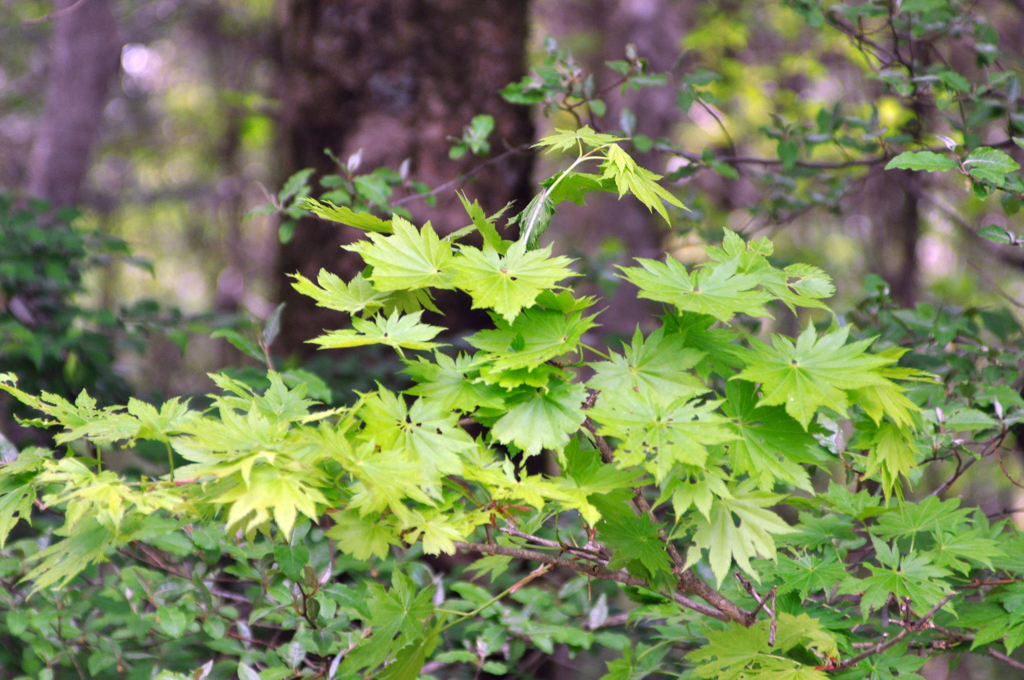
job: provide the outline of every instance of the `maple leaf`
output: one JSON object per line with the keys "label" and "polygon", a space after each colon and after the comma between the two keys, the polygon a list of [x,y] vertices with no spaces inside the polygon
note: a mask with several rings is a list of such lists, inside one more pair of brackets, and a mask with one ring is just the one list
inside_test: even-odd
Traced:
{"label": "maple leaf", "polygon": [[584,520],[593,525],[602,517],[596,507],[586,498],[593,494],[607,494],[617,490],[634,486],[639,475],[634,470],[619,470],[602,462],[596,450],[582,450],[578,437],[574,438],[563,452],[564,474],[552,480],[553,484],[565,495],[564,506],[579,511]]}
{"label": "maple leaf", "polygon": [[330,201],[321,202],[310,197],[305,197],[298,200],[297,205],[310,211],[322,218],[331,221],[336,222],[364,230],[386,234],[393,233],[392,220],[383,220],[366,212],[356,212],[345,206],[338,206]]}
{"label": "maple leaf", "polygon": [[468,246],[463,247],[453,261],[455,274],[452,285],[469,293],[473,300],[473,308],[490,308],[502,316],[508,323],[512,323],[522,309],[533,305],[538,295],[559,281],[577,274],[568,269],[571,260],[563,256],[551,257],[551,246],[526,252],[526,242],[520,241],[512,245],[503,257],[492,247],[485,245],[483,250]]}
{"label": "maple leaf", "polygon": [[676,259],[668,257],[665,262],[645,259],[637,259],[641,267],[620,268],[625,278],[640,289],[639,297],[672,304],[680,310],[709,315],[727,323],[738,313],[759,317],[771,316],[763,306],[772,298],[768,293],[753,290],[759,283],[757,276],[737,273],[738,258],[712,267],[699,267],[692,274]]}
{"label": "maple leaf", "polygon": [[586,396],[585,388],[581,385],[557,380],[547,388],[536,390],[526,390],[508,400],[510,410],[495,423],[491,431],[492,437],[504,444],[512,443],[524,451],[526,456],[536,455],[544,448],[560,450],[569,442],[570,435],[579,429],[586,417],[581,409]]}
{"label": "maple leaf", "polygon": [[723,631],[707,630],[708,645],[688,653],[686,658],[696,663],[693,671],[694,676],[708,680],[826,680],[829,676],[811,666],[807,666],[780,654],[800,644],[818,648],[824,647],[831,651],[835,649],[835,643],[817,621],[804,615],[798,618],[782,612],[778,618],[778,633],[775,647],[769,646],[769,622],[761,621],[748,628],[732,622]]}
{"label": "maple leaf", "polygon": [[[628,514],[606,515],[598,527],[598,534],[607,546],[615,552],[607,565],[609,569],[616,570],[626,567],[631,574],[642,577],[652,577],[657,579],[671,573],[672,563],[666,551],[665,544],[658,534],[658,530],[646,515]],[[638,561],[646,571],[638,569],[634,561]]]}
{"label": "maple leaf", "polygon": [[369,320],[352,318],[353,329],[331,331],[310,341],[326,349],[355,347],[373,344],[385,344],[402,353],[402,349],[427,350],[442,346],[438,343],[429,342],[444,328],[421,323],[422,311],[402,316],[395,310],[387,319],[379,314]]}
{"label": "maple leaf", "polygon": [[462,353],[453,358],[436,351],[433,363],[421,357],[416,361],[408,364],[404,372],[410,375],[418,384],[407,390],[408,394],[425,397],[437,402],[442,410],[457,410],[470,413],[478,408],[502,408],[506,391],[496,386],[484,383],[480,378],[479,366],[485,361]]}
{"label": "maple leaf", "polygon": [[495,317],[497,329],[481,331],[465,339],[470,345],[492,354],[491,362],[494,369],[500,371],[520,369],[534,369],[549,360],[570,352],[576,351],[579,340],[583,333],[594,327],[593,316],[585,317],[579,312],[567,313],[535,307],[523,311],[511,325],[499,317]]}
{"label": "maple leaf", "polygon": [[358,560],[368,560],[372,555],[382,559],[386,559],[391,545],[400,545],[401,541],[395,529],[372,515],[363,516],[353,512],[335,512],[330,515],[334,524],[325,534],[330,537],[336,539],[338,548],[347,554],[351,554]]}
{"label": "maple leaf", "polygon": [[462,469],[460,454],[476,447],[473,439],[459,427],[457,414],[442,407],[438,402],[421,398],[416,400],[411,407],[407,407],[404,398],[381,387],[376,393],[366,399],[358,415],[367,425],[361,436],[372,440],[383,450],[393,449],[402,452],[410,460],[417,462],[428,476],[438,479],[444,475],[461,473]]}
{"label": "maple leaf", "polygon": [[547,147],[553,150],[566,151],[581,143],[593,147],[597,147],[617,142],[625,139],[617,136],[595,132],[591,127],[585,125],[577,130],[567,130],[556,128],[554,134],[548,135],[533,145],[537,147]]}
{"label": "maple leaf", "polygon": [[[877,558],[882,565],[865,565],[873,573],[870,577],[844,586],[842,590],[863,590],[861,607],[865,620],[872,609],[881,608],[888,600],[891,592],[899,601],[909,596],[916,610],[927,611],[952,590],[948,583],[938,580],[950,575],[949,571],[934,565],[927,555],[916,553],[901,555],[899,548],[890,548],[877,538],[872,537]],[[947,603],[946,608],[952,607]]]}
{"label": "maple leaf", "polygon": [[751,339],[752,349],[743,351],[741,356],[746,360],[748,366],[731,380],[741,379],[761,383],[763,396],[757,405],[770,406],[784,404],[786,411],[806,429],[818,408],[824,406],[844,416],[849,403],[846,391],[889,382],[877,372],[895,361],[890,357],[866,354],[866,350],[873,340],[869,339],[846,344],[850,327],[844,327],[818,337],[813,325],[809,325],[795,343],[782,336],[773,336],[771,346],[755,338]]}
{"label": "maple leaf", "polygon": [[958,531],[967,523],[967,518],[970,513],[969,509],[960,508],[960,499],[955,496],[944,501],[935,496],[929,496],[917,503],[905,502],[897,509],[882,515],[871,529],[872,534],[881,538],[889,539],[913,535],[920,532],[929,532],[941,530]]}
{"label": "maple leaf", "polygon": [[778,593],[782,595],[789,592],[798,592],[802,601],[807,599],[810,593],[821,591],[829,593],[835,585],[842,582],[846,576],[845,568],[834,552],[827,552],[822,558],[811,554],[800,555],[792,558],[780,554],[775,574],[778,584]]}
{"label": "maple leaf", "polygon": [[370,281],[361,275],[357,275],[347,284],[339,277],[321,268],[316,284],[298,273],[291,275],[296,282],[292,284],[295,290],[314,299],[318,306],[352,314],[356,314],[365,310],[371,312],[381,307],[388,296],[386,292],[376,290]]}
{"label": "maple leaf", "polygon": [[[752,483],[748,480],[732,491],[732,498],[717,498],[713,501],[709,518],[697,516],[693,544],[687,554],[687,568],[700,560],[702,549],[708,549],[709,563],[720,585],[728,573],[732,561],[757,581],[761,579],[748,560],[758,555],[774,560],[776,555],[776,546],[771,534],[786,534],[796,531],[777,515],[766,508],[779,502],[783,497],[760,491],[751,491]],[[739,519],[738,525],[734,517]]]}
{"label": "maple leaf", "polygon": [[813,436],[806,431],[780,407],[756,406],[755,385],[744,381],[732,381],[726,384],[727,401],[721,406],[725,415],[732,420],[731,425],[738,439],[728,445],[733,468],[740,473],[747,472],[762,490],[772,491],[777,479],[813,493],[808,474],[802,464],[813,464],[825,461],[824,451]]}
{"label": "maple leaf", "polygon": [[971,569],[971,563],[979,563],[990,569],[994,568],[991,560],[1005,556],[1006,552],[1000,546],[999,542],[985,536],[982,529],[976,528],[969,531],[949,531],[945,527],[932,533],[936,543],[929,552],[936,566],[955,570],[967,577]]}
{"label": "maple leaf", "polygon": [[[908,474],[916,463],[915,453],[918,449],[912,433],[890,422],[884,422],[876,428],[866,428],[853,444],[859,447],[870,448],[866,463],[865,476],[870,476],[880,470],[885,493],[889,496],[899,483],[899,476]],[[870,426],[871,422],[864,425]]]}
{"label": "maple leaf", "polygon": [[662,176],[641,167],[617,144],[612,144],[606,147],[606,157],[601,166],[602,170],[601,180],[613,180],[620,197],[629,192],[651,211],[655,211],[670,224],[670,220],[663,202],[685,209],[684,205],[672,194],[657,183]]}
{"label": "maple leaf", "polygon": [[439,238],[429,223],[420,230],[396,214],[391,221],[395,232],[390,237],[371,232],[368,239],[343,247],[348,250],[359,253],[367,263],[374,268],[370,278],[380,291],[407,290],[432,287],[448,288],[454,273],[451,266],[452,259],[451,244]]}
{"label": "maple leaf", "polygon": [[708,456],[706,445],[723,443],[734,439],[735,435],[726,428],[724,419],[712,412],[718,407],[719,402],[700,403],[683,399],[672,400],[655,395],[646,396],[628,390],[617,394],[603,394],[589,414],[599,426],[599,434],[620,438],[622,442],[616,452],[617,462],[623,466],[636,466],[652,460],[651,467],[659,484],[677,464],[703,466]]}
{"label": "maple leaf", "polygon": [[682,346],[684,335],[665,335],[665,328],[660,328],[645,339],[637,327],[630,346],[623,345],[625,355],[610,353],[609,360],[590,364],[596,374],[587,382],[590,388],[611,394],[619,394],[631,389],[642,394],[658,394],[673,398],[692,398],[709,390],[687,371],[702,359],[706,353]]}

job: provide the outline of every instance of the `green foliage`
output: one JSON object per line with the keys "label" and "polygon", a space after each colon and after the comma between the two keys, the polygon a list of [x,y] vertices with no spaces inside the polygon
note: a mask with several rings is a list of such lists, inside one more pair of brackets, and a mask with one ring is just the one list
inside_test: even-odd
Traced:
{"label": "green foliage", "polygon": [[[591,192],[628,193],[666,221],[685,216],[682,200],[628,154],[629,148],[685,158],[670,181],[708,170],[734,182],[758,164],[765,198],[753,210],[781,219],[819,205],[837,211],[860,166],[951,173],[982,199],[998,191],[1010,207],[1024,192],[1009,142],[981,146],[984,127],[1005,116],[1010,134],[1020,133],[1019,84],[997,68],[994,31],[956,3],[921,1],[828,6],[802,0],[787,4],[814,28],[850,36],[881,87],[904,103],[931,97],[960,112],[956,140],[926,148],[927,130],[885,128],[876,110],[860,118],[837,106],[773,118],[763,129],[772,157],[692,153],[635,133],[636,117],[625,108],[618,122],[625,135],[597,132],[606,94],[551,42],[537,72],[503,90],[507,100],[592,119],[595,125],[557,131],[537,146],[569,160],[501,232],[479,205],[462,198],[471,225],[444,237],[390,203],[397,188],[426,192],[403,170],[361,173],[358,152],[318,182],[324,191],[314,199],[311,170],[294,175],[265,210],[281,217],[281,241],[308,214],[368,233],[347,247],[368,265],[349,282],[323,270],[315,281],[294,274],[296,290],[350,317],[346,326],[310,340],[323,348],[375,347],[392,354],[413,385],[401,390],[368,383],[329,406],[313,376],[297,371],[213,375],[218,392],[196,404],[174,400],[158,407],[133,399],[116,408],[84,391],[50,390],[7,372],[0,386],[55,433],[60,448],[4,449],[0,472],[0,592],[5,609],[0,634],[26,651],[19,657],[0,646],[0,663],[36,677],[241,678],[249,680],[526,676],[558,645],[570,655],[603,651],[609,680],[668,675],[751,680],[914,676],[928,654],[1013,651],[1023,643],[1024,538],[1012,523],[949,499],[950,489],[978,460],[1000,465],[1024,415],[1016,384],[1024,352],[1021,328],[1005,309],[898,308],[878,281],[850,314],[835,315],[825,302],[836,290],[827,274],[811,265],[781,263],[769,239],[746,240],[729,229],[695,266],[670,256],[620,268],[641,298],[665,304],[660,321],[639,327],[620,353],[589,348],[598,320],[596,301],[571,289],[581,265],[539,242],[561,202],[585,203]],[[609,62],[622,88],[673,87],[680,109],[727,107],[735,75],[701,67],[657,75],[631,46],[624,60]],[[455,290],[489,313],[494,325],[443,346],[434,292]],[[969,73],[912,61],[953,28],[970,33],[981,69]],[[141,476],[110,465],[125,451],[152,445],[166,448],[170,469]],[[891,28],[897,52],[913,38],[910,63],[886,63],[863,47],[863,26]],[[489,154],[493,119],[477,115],[455,141],[452,156]],[[276,334],[272,322],[258,340],[223,334],[259,361]],[[481,558],[468,568],[436,556],[456,552]],[[1002,227],[979,234],[998,242],[1019,243]],[[842,159],[813,160],[829,148]]]}
{"label": "green foliage", "polygon": [[[833,287],[824,272],[805,266],[774,267],[767,239],[746,243],[730,231],[702,266],[647,261],[622,271],[646,295],[673,305],[656,330],[636,333],[622,352],[591,360],[581,339],[596,324],[592,301],[557,285],[573,275],[570,259],[529,245],[529,209],[522,215],[520,240],[503,242],[477,205],[465,203],[483,250],[396,217],[351,247],[370,267],[349,284],[324,271],[316,284],[298,275],[295,285],[323,305],[349,313],[351,326],[314,339],[323,348],[379,344],[397,351],[414,385],[401,393],[379,386],[332,410],[308,397],[306,383],[270,370],[263,388],[220,374],[205,411],[175,399],[158,408],[133,399],[124,407],[102,407],[84,389],[73,402],[55,394],[31,395],[5,374],[0,388],[39,413],[66,450],[25,449],[0,466],[0,525],[8,577],[25,581],[25,602],[60,602],[74,583],[120,602],[117,616],[87,634],[101,636],[106,624],[134,632],[111,651],[118,664],[191,673],[171,652],[195,645],[222,653],[244,675],[415,678],[428,662],[507,674],[531,647],[549,654],[556,643],[584,651],[598,644],[627,650],[608,667],[608,677],[640,677],[684,662],[697,677],[820,678],[854,656],[852,626],[884,627],[887,607],[899,602],[909,622],[966,611],[965,627],[1015,647],[1012,597],[999,591],[986,618],[956,590],[975,579],[1024,576],[1024,543],[1013,528],[933,496],[905,502],[924,455],[921,441],[931,441],[932,462],[965,451],[959,432],[989,437],[975,455],[997,450],[1024,403],[1000,387],[1018,361],[1013,353],[985,369],[985,390],[959,391],[974,365],[953,359],[952,338],[980,334],[977,317],[1008,339],[1021,331],[998,316],[938,315],[934,309],[894,310],[883,293],[862,303],[872,325],[807,326],[795,341],[778,334],[768,343],[749,333],[751,315],[822,307]],[[448,355],[433,340],[444,328],[423,323],[408,301],[428,303],[436,289],[459,289],[492,314],[494,325],[465,339],[471,349]],[[656,648],[584,629],[577,621],[584,612],[595,625],[608,616],[608,599],[592,604],[586,580],[636,589],[631,619],[665,619]],[[442,581],[412,559],[420,552],[489,554],[475,567],[503,584],[495,594],[461,579]],[[154,441],[185,461],[161,478],[124,476],[104,464],[115,452]],[[18,609],[7,615],[7,633],[31,643],[46,663],[73,666],[74,650],[40,647],[45,625]],[[558,134],[543,144],[579,150],[585,145],[614,159],[617,141],[586,131]],[[292,643],[260,651],[244,646],[264,626],[292,631]],[[571,592],[527,584],[552,567],[578,573]],[[244,586],[247,621],[232,608],[239,595],[214,586],[227,575]],[[48,546],[19,538],[20,520],[46,527]],[[708,642],[680,659],[662,647],[698,636]],[[538,474],[522,463],[548,450],[559,467]],[[508,575],[513,558],[538,561],[542,570],[525,576]],[[165,647],[163,662],[128,651],[135,644]],[[885,498],[848,487],[877,482]],[[798,522],[786,521],[785,503],[800,507]],[[814,493],[821,475],[833,479],[827,493]],[[706,606],[687,598],[697,582]],[[705,564],[720,592],[702,581]],[[728,585],[735,570],[745,591]],[[107,660],[87,661],[99,674]],[[766,604],[751,614],[755,596]]]}

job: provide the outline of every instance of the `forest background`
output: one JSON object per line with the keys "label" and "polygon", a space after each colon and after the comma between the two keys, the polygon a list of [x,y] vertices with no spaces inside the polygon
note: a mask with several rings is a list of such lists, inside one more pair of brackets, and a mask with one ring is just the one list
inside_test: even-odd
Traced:
{"label": "forest background", "polygon": [[[920,172],[930,168],[882,169],[891,156],[874,154],[876,140],[902,135],[929,148],[990,145],[1022,158],[997,123],[1019,124],[1019,69],[1024,57],[1024,2],[988,0],[971,6],[993,31],[945,54],[951,76],[921,76],[950,92],[974,91],[955,70],[985,71],[986,45],[998,45],[1005,90],[975,108],[971,141],[956,136],[956,111],[918,94],[918,82],[871,68],[878,51],[816,16],[815,3],[669,0],[367,0],[207,0],[4,2],[0,6],[0,189],[17,204],[33,196],[77,212],[40,217],[92,231],[81,284],[57,264],[52,275],[88,314],[76,321],[114,344],[46,347],[9,329],[32,324],[39,311],[5,291],[1,352],[12,362],[55,363],[35,387],[68,393],[105,383],[111,404],[131,394],[154,400],[212,392],[211,371],[230,368],[243,380],[269,363],[306,381],[328,402],[376,383],[405,388],[394,354],[371,348],[333,355],[315,352],[308,340],[345,319],[292,289],[292,273],[314,279],[322,267],[350,279],[362,266],[340,247],[357,233],[298,209],[295,200],[309,194],[383,213],[404,209],[417,225],[429,219],[442,235],[468,222],[459,192],[493,214],[512,201],[522,210],[537,193],[538,182],[566,164],[530,146],[555,129],[585,125],[633,139],[630,149],[641,165],[667,177],[665,185],[688,209],[669,208],[671,223],[637,202],[604,193],[559,210],[541,241],[581,262],[582,291],[605,299],[590,344],[615,348],[639,326],[649,331],[658,306],[637,303],[634,286],[612,278],[613,267],[666,252],[691,265],[729,228],[749,239],[770,235],[778,262],[806,262],[826,270],[836,283],[835,310],[849,313],[865,294],[885,289],[900,306],[932,305],[961,310],[1011,310],[1001,321],[1014,326],[1024,304],[1019,204],[965,188],[964,178]],[[965,503],[995,514],[1018,507],[1020,459],[1006,457],[1002,474],[976,475],[959,492]],[[456,335],[482,327],[487,317],[458,297],[437,299]],[[7,400],[0,431],[19,444],[33,437],[14,422]],[[761,331],[796,334],[803,324],[795,315],[781,316]],[[994,673],[990,659],[974,659],[949,674]],[[124,469],[157,469],[144,451],[120,462]],[[17,244],[11,239],[0,245],[0,257],[14,258]],[[0,205],[14,235],[12,207]],[[933,677],[944,677],[946,666],[928,667]]]}

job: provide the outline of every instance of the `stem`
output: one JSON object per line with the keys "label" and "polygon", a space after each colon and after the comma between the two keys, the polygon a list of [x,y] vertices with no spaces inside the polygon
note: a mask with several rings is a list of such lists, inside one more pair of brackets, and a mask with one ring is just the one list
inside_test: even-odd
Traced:
{"label": "stem", "polygon": [[167,451],[169,467],[169,478],[171,482],[174,482],[174,473],[175,469],[174,467],[173,452],[168,439],[164,441]]}
{"label": "stem", "polygon": [[561,173],[552,185],[543,191],[533,211],[526,224],[521,240],[528,241],[544,203],[557,185],[577,166],[588,159],[608,145],[603,145],[583,154],[579,157],[565,170]]}

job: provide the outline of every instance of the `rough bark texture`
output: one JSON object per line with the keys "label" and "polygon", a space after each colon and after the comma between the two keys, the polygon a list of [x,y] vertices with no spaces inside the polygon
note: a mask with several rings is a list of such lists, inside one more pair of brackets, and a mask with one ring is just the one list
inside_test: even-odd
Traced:
{"label": "rough bark texture", "polygon": [[[563,18],[569,22],[563,29],[572,32],[589,32],[601,38],[600,50],[586,60],[597,77],[599,91],[620,76],[603,65],[609,60],[624,59],[626,44],[636,44],[638,55],[648,59],[652,72],[665,72],[672,68],[680,52],[680,42],[686,31],[693,5],[690,0],[594,0],[586,10],[580,8],[581,3],[561,0],[553,10],[552,20]],[[623,242],[630,263],[636,257],[657,258],[662,255],[662,242],[667,229],[664,221],[629,196],[617,201],[615,196],[591,194],[587,207],[561,206],[557,225],[567,225],[563,234],[567,241],[584,252],[592,252],[605,239],[613,237]],[[636,132],[655,139],[671,136],[673,126],[681,119],[672,88],[656,87],[621,95],[617,89],[604,97],[608,107],[603,126],[609,129],[618,128],[622,107],[628,107],[636,116]],[[636,325],[651,317],[652,306],[636,299],[636,288],[624,281],[608,302],[608,309],[598,318],[604,330],[630,335]],[[634,154],[640,164],[656,172],[663,172],[664,158],[654,153]]]}
{"label": "rough bark texture", "polygon": [[89,166],[90,155],[96,140],[111,80],[118,69],[120,48],[117,38],[117,29],[110,0],[56,0],[54,8],[52,48],[43,116],[30,155],[28,179],[28,190],[32,195],[45,198],[56,206],[71,205],[79,202],[83,182]]}
{"label": "rough bark texture", "polygon": [[[491,139],[493,155],[532,140],[533,130],[529,109],[507,105],[497,92],[508,83],[522,78],[528,25],[526,0],[288,0],[282,4],[282,126],[285,173],[310,166],[327,173],[333,169],[323,150],[327,147],[342,157],[363,148],[362,169],[386,166],[396,170],[404,158],[411,158],[414,177],[433,186],[448,182],[481,162],[469,156],[456,163],[448,158],[449,136],[458,136],[474,115],[487,112],[497,119]],[[349,279],[361,266],[360,259],[338,247],[361,236],[357,231],[307,220],[296,227],[295,237],[281,252],[278,269],[281,282],[280,300],[288,303],[279,349],[307,354],[313,349],[304,341],[345,321],[342,315],[315,307],[311,300],[293,292],[286,275],[299,271],[312,279],[322,267]],[[464,188],[471,199],[477,197],[488,212],[496,211],[512,199],[524,208],[530,194],[530,157],[514,155],[479,172]],[[469,222],[453,191],[440,195],[436,209],[422,204],[408,206],[418,221],[431,219],[438,232],[449,232]]]}

